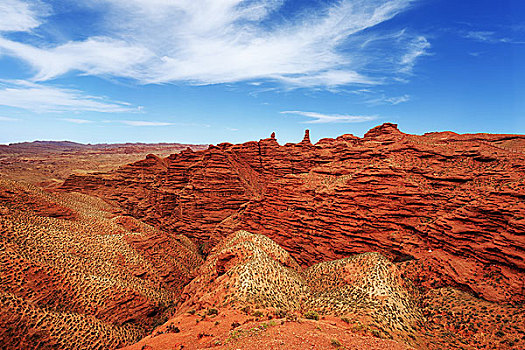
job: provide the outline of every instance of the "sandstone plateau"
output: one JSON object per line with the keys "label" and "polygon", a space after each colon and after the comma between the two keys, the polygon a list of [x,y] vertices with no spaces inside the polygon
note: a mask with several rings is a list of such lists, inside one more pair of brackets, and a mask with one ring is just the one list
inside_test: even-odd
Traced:
{"label": "sandstone plateau", "polygon": [[11,349],[229,349],[524,349],[525,341],[525,135],[430,133],[419,136],[402,133],[395,124],[387,123],[372,129],[361,138],[349,134],[311,144],[308,131],[301,143],[280,145],[274,137],[237,145],[225,143],[214,146],[182,146],[171,151],[158,145],[135,145],[128,163],[121,145],[94,148],[70,143],[5,146],[0,151],[0,347]]}

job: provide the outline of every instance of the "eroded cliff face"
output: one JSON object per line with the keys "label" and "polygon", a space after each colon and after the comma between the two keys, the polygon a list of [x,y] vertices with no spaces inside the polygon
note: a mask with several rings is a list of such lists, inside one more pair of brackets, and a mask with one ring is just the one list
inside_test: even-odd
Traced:
{"label": "eroded cliff face", "polygon": [[62,190],[90,193],[116,203],[128,213],[173,234],[184,234],[199,243],[206,252],[222,238],[238,229],[266,235],[287,250],[303,266],[346,257],[355,253],[378,251],[394,261],[417,259],[426,268],[411,272],[421,277],[420,284],[430,287],[454,285],[490,300],[524,301],[525,270],[525,136],[480,134],[460,135],[451,132],[431,133],[420,136],[401,133],[395,124],[387,123],[370,130],[362,139],[349,134],[333,139],[322,139],[313,146],[308,137],[298,144],[279,145],[275,137],[237,145],[223,143],[195,153],[189,150],[163,158],[152,156],[109,173],[68,177]]}

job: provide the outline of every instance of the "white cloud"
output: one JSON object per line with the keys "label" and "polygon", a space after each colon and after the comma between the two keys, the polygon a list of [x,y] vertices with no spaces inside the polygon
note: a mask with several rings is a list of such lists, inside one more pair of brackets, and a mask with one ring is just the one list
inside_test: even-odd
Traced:
{"label": "white cloud", "polygon": [[374,120],[378,118],[377,116],[365,116],[353,115],[331,114],[323,114],[314,112],[296,111],[282,111],[281,114],[291,114],[303,116],[314,119],[303,122],[306,123],[356,123],[370,121]]}
{"label": "white cloud", "polygon": [[356,84],[378,84],[373,80],[353,71],[337,70],[330,70],[328,71],[319,72],[314,75],[307,75],[292,77],[281,77],[281,80],[289,85],[303,87],[314,87],[319,86],[334,87],[353,83]]}
{"label": "white cloud", "polygon": [[[287,0],[181,0],[177,1],[159,0],[96,0],[90,6],[104,6],[103,26],[105,35],[53,46],[47,45],[36,46],[0,37],[0,49],[29,63],[36,71],[35,80],[49,80],[71,71],[92,75],[105,75],[135,79],[142,83],[160,83],[181,82],[198,85],[267,80],[293,87],[334,87],[350,84],[375,84],[383,82],[386,76],[409,73],[418,57],[424,54],[429,45],[424,37],[416,37],[408,48],[394,43],[383,49],[390,57],[398,57],[392,66],[370,76],[365,68],[377,61],[377,50],[365,51],[360,48],[369,38],[368,32],[375,26],[390,19],[410,6],[411,0],[341,0],[313,9],[304,9],[303,13],[285,18],[275,15]],[[400,35],[411,38],[404,30]],[[367,46],[375,45],[371,41]]]}
{"label": "white cloud", "polygon": [[464,36],[465,38],[474,40],[479,42],[492,43],[498,43],[521,44],[525,44],[525,42],[521,41],[517,41],[513,39],[506,37],[502,37],[497,33],[493,31],[468,31]]}
{"label": "white cloud", "polygon": [[109,101],[103,98],[86,94],[78,90],[55,87],[24,81],[14,81],[2,80],[0,83],[0,106],[5,106],[18,108],[38,112],[90,111],[111,113],[120,112],[132,112],[138,110],[125,103],[121,102]]}
{"label": "white cloud", "polygon": [[42,81],[51,79],[73,70],[79,71],[89,75],[122,75],[123,72],[140,80],[142,73],[138,65],[148,60],[153,55],[146,49],[132,46],[123,41],[100,37],[96,37],[80,42],[70,42],[51,49],[41,49],[33,46],[4,39],[0,37],[0,47],[29,63],[38,72],[33,80]]}
{"label": "white cloud", "polygon": [[37,1],[4,0],[0,1],[0,32],[4,31],[7,32],[21,32],[28,31],[40,25],[41,23],[40,18],[48,14],[48,7]]}
{"label": "white cloud", "polygon": [[424,36],[419,36],[411,41],[408,46],[408,52],[404,54],[401,58],[401,67],[400,71],[406,73],[411,72],[416,63],[417,59],[424,55],[428,55],[428,50],[431,45]]}
{"label": "white cloud", "polygon": [[410,100],[410,96],[405,94],[406,95],[401,96],[386,98],[385,101],[394,105],[395,105],[406,102]]}
{"label": "white cloud", "polygon": [[463,37],[470,39],[472,39],[478,41],[490,41],[494,40],[494,38],[495,32],[489,31],[470,31]]}
{"label": "white cloud", "polygon": [[84,124],[93,123],[93,121],[84,119],[68,118],[63,118],[62,120],[72,123],[79,124]]}
{"label": "white cloud", "polygon": [[395,105],[409,101],[411,97],[407,94],[404,94],[406,95],[389,97],[382,95],[379,97],[370,99],[365,102],[372,105],[390,104]]}
{"label": "white cloud", "polygon": [[158,126],[172,126],[189,127],[204,128],[208,128],[212,126],[208,124],[204,124],[189,122],[165,122],[157,121],[135,120],[103,120],[102,123],[116,123],[139,127]]}
{"label": "white cloud", "polygon": [[121,123],[132,126],[136,126],[140,127],[145,126],[166,126],[173,125],[173,123],[166,122],[146,121],[138,121],[124,120],[122,121],[118,121]]}
{"label": "white cloud", "polygon": [[19,119],[7,117],[0,116],[0,121],[19,121]]}

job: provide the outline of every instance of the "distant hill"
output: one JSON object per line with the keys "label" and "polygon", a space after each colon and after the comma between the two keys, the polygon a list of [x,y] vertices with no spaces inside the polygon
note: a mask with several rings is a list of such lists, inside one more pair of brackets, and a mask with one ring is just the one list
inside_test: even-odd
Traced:
{"label": "distant hill", "polygon": [[159,143],[155,144],[137,143],[111,144],[83,144],[67,141],[33,141],[0,146],[0,175],[13,179],[41,185],[54,187],[71,174],[87,173],[95,171],[107,171],[141,159],[150,154],[165,157],[186,149],[199,150],[207,149],[208,145],[194,145],[174,143]]}

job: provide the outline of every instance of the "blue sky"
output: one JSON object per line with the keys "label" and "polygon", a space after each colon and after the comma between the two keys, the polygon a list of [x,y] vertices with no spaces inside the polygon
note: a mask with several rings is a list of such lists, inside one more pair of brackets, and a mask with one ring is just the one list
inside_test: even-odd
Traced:
{"label": "blue sky", "polygon": [[525,133],[525,0],[338,0],[34,0],[0,0],[0,143],[40,140],[69,140],[87,143],[144,142],[173,142],[196,143],[243,142],[267,137],[274,130],[280,143],[301,141],[305,128],[311,129],[312,140],[349,133],[360,136],[369,129],[384,122],[397,122],[401,130],[410,133],[449,130],[457,132]]}

